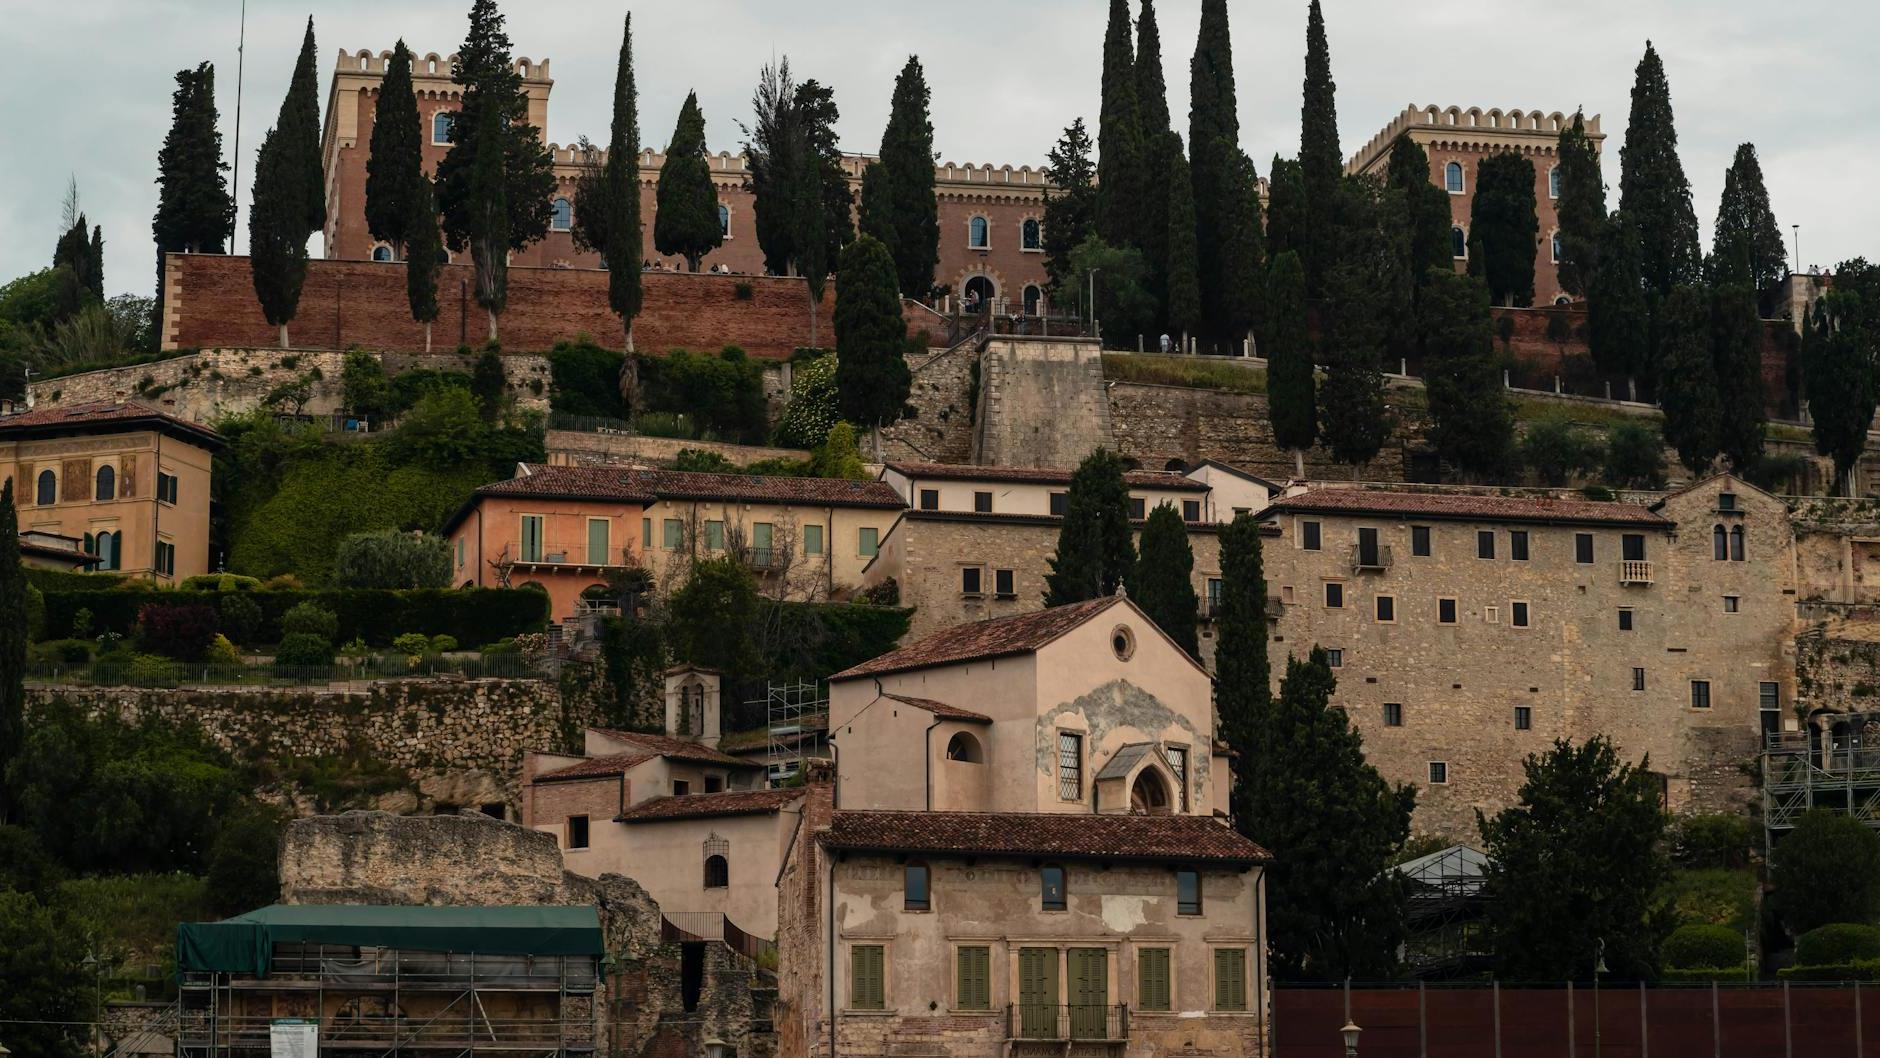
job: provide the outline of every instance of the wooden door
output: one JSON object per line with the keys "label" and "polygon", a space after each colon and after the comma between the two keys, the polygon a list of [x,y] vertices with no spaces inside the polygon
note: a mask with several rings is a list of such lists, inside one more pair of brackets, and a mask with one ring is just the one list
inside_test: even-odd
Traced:
{"label": "wooden door", "polygon": [[1019,1004],[1020,1037],[1035,1039],[1052,1039],[1057,1037],[1058,987],[1058,951],[1054,948],[1021,948],[1019,952]]}

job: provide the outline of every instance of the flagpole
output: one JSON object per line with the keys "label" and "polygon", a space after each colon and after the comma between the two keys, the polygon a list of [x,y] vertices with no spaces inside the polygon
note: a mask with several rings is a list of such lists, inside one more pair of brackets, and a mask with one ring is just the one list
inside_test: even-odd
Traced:
{"label": "flagpole", "polygon": [[236,235],[239,228],[239,205],[240,147],[242,96],[242,88],[245,58],[245,14],[246,0],[241,0],[241,12],[238,39],[238,70],[234,141],[233,188],[232,200],[234,207],[228,251],[232,256],[235,252]]}

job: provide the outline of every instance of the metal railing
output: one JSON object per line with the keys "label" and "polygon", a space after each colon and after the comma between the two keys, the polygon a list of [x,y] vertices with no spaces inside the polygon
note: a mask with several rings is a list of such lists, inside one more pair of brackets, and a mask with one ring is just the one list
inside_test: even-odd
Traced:
{"label": "metal railing", "polygon": [[1008,1006],[1008,1040],[1048,1040],[1052,1041],[1093,1040],[1119,1041],[1129,1039],[1129,1010],[1126,1004],[1080,1004],[1060,1005],[1020,1003]]}
{"label": "metal railing", "polygon": [[548,417],[547,428],[551,430],[574,432],[631,435],[637,432],[630,421],[618,418],[553,412]]}
{"label": "metal railing", "polygon": [[661,943],[721,942],[731,949],[764,966],[776,966],[777,946],[775,942],[749,933],[736,926],[725,914],[718,912],[667,912],[662,915]]}
{"label": "metal railing", "polygon": [[1392,551],[1390,545],[1374,545],[1367,547],[1361,544],[1351,544],[1350,549],[1350,563],[1352,571],[1381,571],[1389,569],[1392,564]]}
{"label": "metal railing", "polygon": [[[322,1054],[341,1046],[374,1052],[416,1048],[557,1054],[595,1049],[595,1028],[591,1018],[549,1015],[538,1018],[492,1017],[477,1004],[460,1002],[429,1020],[423,1015],[357,1013],[349,1016],[324,1018],[319,1025],[319,1041]],[[220,1014],[211,1022],[186,1018],[179,1033],[179,1044],[221,1055],[269,1053],[272,1016]]]}

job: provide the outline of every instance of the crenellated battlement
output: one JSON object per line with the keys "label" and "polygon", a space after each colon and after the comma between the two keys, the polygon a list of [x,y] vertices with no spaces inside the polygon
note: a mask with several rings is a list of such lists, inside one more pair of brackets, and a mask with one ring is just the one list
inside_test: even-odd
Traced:
{"label": "crenellated battlement", "polygon": [[[393,53],[389,50],[374,52],[368,49],[353,51],[341,48],[334,69],[339,73],[383,77]],[[413,54],[413,78],[419,80],[430,78],[448,80],[457,61],[457,52],[443,57],[434,51],[421,55]],[[552,81],[549,59],[535,60],[522,56],[513,61],[512,68],[525,82],[548,83]]]}
{"label": "crenellated battlement", "polygon": [[[947,162],[935,166],[936,183],[944,184],[1004,185],[1042,187],[1048,183],[1043,167]],[[709,167],[713,173],[748,173],[748,159],[740,152],[720,151],[706,154]],[[578,143],[566,145],[552,143],[548,146],[557,167],[576,167],[589,160]],[[843,169],[851,179],[859,181],[866,166],[876,160],[873,155],[845,154],[842,159]],[[666,159],[665,153],[648,148],[641,151],[640,169],[656,171],[662,167]],[[592,159],[596,164],[604,164],[608,154],[604,147],[596,146],[591,149]]]}
{"label": "crenellated battlement", "polygon": [[[1425,105],[1410,104],[1348,161],[1347,172],[1359,172],[1368,167],[1402,135],[1413,130],[1484,134],[1504,139],[1527,137],[1554,139],[1571,125],[1573,116],[1554,111],[1489,108]],[[1587,136],[1596,141],[1603,140],[1599,114],[1584,118]]]}

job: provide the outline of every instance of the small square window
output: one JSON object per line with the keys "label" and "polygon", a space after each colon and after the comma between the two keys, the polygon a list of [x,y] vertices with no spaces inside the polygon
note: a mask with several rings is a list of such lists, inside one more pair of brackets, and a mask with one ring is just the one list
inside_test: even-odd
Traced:
{"label": "small square window", "polygon": [[680,780],[674,779],[672,783],[673,796],[688,796],[690,792],[690,784],[689,780]]}
{"label": "small square window", "polygon": [[1691,707],[1695,709],[1709,709],[1711,704],[1710,695],[1710,682],[1705,680],[1692,680],[1691,685]]}
{"label": "small square window", "polygon": [[568,816],[566,825],[567,845],[568,849],[585,849],[589,847],[589,817],[584,814]]}
{"label": "small square window", "polygon": [[1645,690],[1646,671],[1643,667],[1634,667],[1632,670],[1632,689],[1635,691],[1641,691]]}
{"label": "small square window", "polygon": [[961,570],[961,588],[962,594],[975,596],[981,593],[982,570],[978,567],[966,567]]}
{"label": "small square window", "polygon": [[1496,555],[1495,535],[1493,531],[1483,530],[1477,532],[1477,540],[1478,558],[1485,559],[1494,559]]}
{"label": "small square window", "polygon": [[879,545],[879,529],[875,527],[861,527],[858,532],[858,551],[860,557],[873,557],[878,553]]}
{"label": "small square window", "polygon": [[1529,535],[1527,531],[1519,530],[1514,530],[1509,532],[1510,556],[1511,560],[1520,561],[1527,561],[1529,557]]}
{"label": "small square window", "polygon": [[1427,526],[1411,526],[1411,533],[1412,555],[1418,557],[1428,557],[1432,554],[1431,537],[1431,528]]}
{"label": "small square window", "polygon": [[1634,610],[1628,607],[1618,609],[1618,627],[1620,631],[1634,631]]}
{"label": "small square window", "polygon": [[1457,624],[1457,600],[1453,598],[1440,598],[1438,602],[1438,614],[1439,624]]}
{"label": "small square window", "polygon": [[1780,704],[1780,685],[1776,682],[1760,682],[1759,687],[1759,709],[1766,711],[1779,709]]}
{"label": "small square window", "polygon": [[1301,521],[1300,526],[1300,535],[1301,549],[1309,551],[1317,551],[1321,549],[1321,523],[1314,521]]}
{"label": "small square window", "polygon": [[1735,614],[1740,612],[1740,597],[1731,595],[1727,595],[1723,597],[1723,611],[1727,614]]}
{"label": "small square window", "polygon": [[990,491],[975,491],[974,496],[974,509],[976,513],[992,513],[992,506],[993,496]]}
{"label": "small square window", "polygon": [[1575,561],[1579,564],[1591,564],[1595,561],[1594,556],[1594,536],[1590,533],[1576,533],[1575,538]]}
{"label": "small square window", "polygon": [[919,495],[919,509],[924,510],[939,510],[939,491],[935,489],[921,489]]}
{"label": "small square window", "polygon": [[1182,500],[1182,515],[1185,522],[1196,523],[1201,520],[1201,505],[1199,500]]}
{"label": "small square window", "polygon": [[1532,725],[1532,711],[1530,706],[1516,706],[1514,710],[1514,728],[1519,731],[1530,730]]}
{"label": "small square window", "polygon": [[1342,648],[1329,648],[1326,650],[1328,667],[1333,668],[1342,668],[1344,660]]}
{"label": "small square window", "polygon": [[1483,617],[1484,623],[1491,624],[1499,624],[1500,610],[1499,606],[1493,605],[1488,605],[1483,608]]}
{"label": "small square window", "polygon": [[1388,727],[1403,727],[1403,706],[1399,703],[1384,703],[1383,710],[1384,724]]}
{"label": "small square window", "polygon": [[1721,511],[1732,511],[1737,510],[1737,495],[1730,492],[1720,492],[1718,496],[1718,509]]}
{"label": "small square window", "polygon": [[1129,500],[1129,517],[1133,520],[1143,520],[1146,516],[1146,502],[1144,498],[1131,496]]}
{"label": "small square window", "polygon": [[1325,587],[1325,607],[1330,608],[1343,608],[1344,600],[1342,582],[1326,582]]}
{"label": "small square window", "polygon": [[1393,596],[1385,595],[1378,595],[1374,600],[1376,620],[1381,623],[1395,623],[1395,600]]}
{"label": "small square window", "polygon": [[1003,599],[1011,599],[1016,597],[1015,584],[1015,571],[1011,569],[998,569],[994,571],[995,589],[996,596]]}
{"label": "small square window", "polygon": [[1429,764],[1429,784],[1434,785],[1443,785],[1447,783],[1447,767],[1446,762],[1432,760]]}
{"label": "small square window", "polygon": [[1053,516],[1061,517],[1065,515],[1067,508],[1067,493],[1061,492],[1054,492],[1049,494],[1049,513]]}
{"label": "small square window", "polygon": [[1521,601],[1510,602],[1510,623],[1512,627],[1523,628],[1529,627],[1530,621],[1529,603]]}

